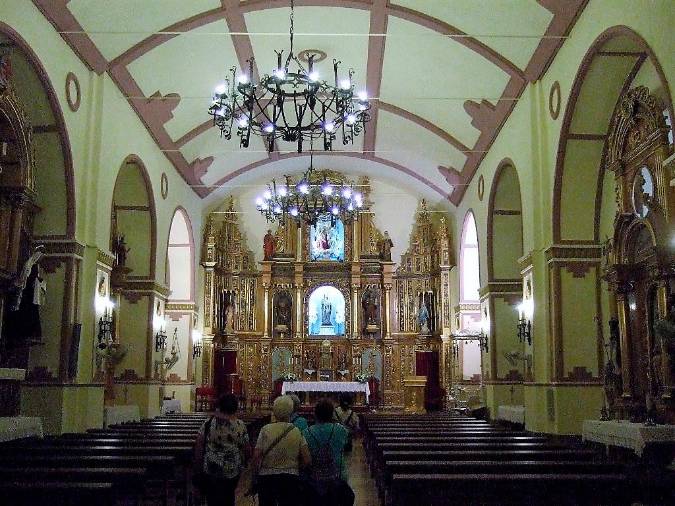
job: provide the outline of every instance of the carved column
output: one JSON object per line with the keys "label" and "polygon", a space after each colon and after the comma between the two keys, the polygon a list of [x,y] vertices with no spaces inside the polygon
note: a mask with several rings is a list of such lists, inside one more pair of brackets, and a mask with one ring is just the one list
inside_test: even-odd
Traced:
{"label": "carved column", "polygon": [[382,262],[382,278],[385,295],[385,319],[384,317],[385,330],[384,335],[385,339],[392,339],[391,330],[392,326],[391,325],[392,314],[391,307],[391,289],[393,285],[393,278],[394,262]]}

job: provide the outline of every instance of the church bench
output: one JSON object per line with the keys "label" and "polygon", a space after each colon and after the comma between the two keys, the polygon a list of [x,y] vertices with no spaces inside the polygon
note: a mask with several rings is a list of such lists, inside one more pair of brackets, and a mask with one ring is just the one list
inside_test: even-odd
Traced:
{"label": "church bench", "polygon": [[51,506],[67,506],[85,504],[96,504],[96,506],[115,506],[117,502],[116,492],[113,484],[109,482],[36,482],[30,481],[16,481],[0,482],[0,495],[6,503],[15,506],[34,506],[39,503]]}
{"label": "church bench", "polygon": [[631,503],[627,492],[626,475],[622,473],[564,474],[549,473],[453,474],[438,473],[430,474],[394,474],[391,479],[391,506],[418,504],[429,506],[447,504],[451,497],[453,502],[465,504],[527,504],[556,505],[605,504],[618,505]]}
{"label": "church bench", "polygon": [[155,438],[134,438],[110,436],[93,438],[89,437],[57,438],[53,438],[45,439],[41,444],[64,447],[95,444],[93,445],[138,446],[154,447],[157,446],[192,446],[195,442],[195,438],[173,438],[169,437]]}
{"label": "church bench", "polygon": [[497,460],[501,461],[516,460],[549,460],[564,461],[585,460],[589,461],[598,459],[598,453],[594,451],[585,449],[568,449],[564,449],[494,450],[461,450],[443,451],[409,450],[382,451],[383,461],[398,460],[432,460],[436,461],[453,460]]}
{"label": "church bench", "polygon": [[[108,438],[131,439],[137,439],[141,438],[145,440],[150,440],[163,439],[168,441],[173,440],[179,440],[188,439],[194,441],[196,440],[196,435],[189,435],[181,433],[177,434],[158,434],[153,431],[140,433],[136,432],[100,431],[102,432],[70,433],[65,433],[55,438],[68,439],[93,439]],[[45,439],[46,440],[52,439],[48,435]]]}

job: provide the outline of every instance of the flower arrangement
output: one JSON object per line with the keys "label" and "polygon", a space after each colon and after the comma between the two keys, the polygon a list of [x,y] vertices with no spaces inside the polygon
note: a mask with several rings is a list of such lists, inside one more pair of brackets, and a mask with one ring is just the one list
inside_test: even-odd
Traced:
{"label": "flower arrangement", "polygon": [[296,379],[298,379],[296,374],[292,372],[287,372],[283,374],[282,378],[284,381],[288,381],[293,382],[298,380]]}
{"label": "flower arrangement", "polygon": [[358,373],[354,376],[355,381],[359,382],[360,383],[367,383],[369,378],[369,377],[366,373],[362,372]]}

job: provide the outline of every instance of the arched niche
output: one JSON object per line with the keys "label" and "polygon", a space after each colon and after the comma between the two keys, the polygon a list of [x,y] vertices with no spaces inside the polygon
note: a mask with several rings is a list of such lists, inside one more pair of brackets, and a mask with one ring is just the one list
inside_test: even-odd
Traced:
{"label": "arched niche", "polygon": [[169,302],[185,302],[194,301],[194,280],[195,274],[194,270],[195,260],[194,242],[190,220],[188,215],[184,208],[180,207],[175,210],[171,224],[167,248],[167,257],[165,282],[170,288]]}
{"label": "arched niche", "polygon": [[343,336],[347,334],[348,305],[346,304],[345,297],[341,290],[331,285],[320,285],[312,290],[309,294],[307,300],[307,331],[309,336],[319,337],[324,336]]}
{"label": "arched niche", "polygon": [[523,230],[520,185],[517,171],[513,164],[510,160],[504,160],[499,166],[494,178],[490,193],[488,208],[487,235],[488,261],[488,277],[489,281],[502,280],[520,280],[519,258],[523,257]]}
{"label": "arched niche", "polygon": [[156,221],[155,206],[152,188],[146,168],[140,159],[134,155],[130,155],[124,161],[120,167],[114,187],[111,214],[111,251],[116,238],[123,237],[129,252],[126,258],[125,266],[131,269],[128,278],[147,278],[154,279],[156,262]]}
{"label": "arched niche", "polygon": [[290,337],[294,331],[293,319],[294,311],[293,298],[291,292],[285,289],[282,289],[275,292],[273,299],[272,328],[274,337],[283,338]]}
{"label": "arched niche", "polygon": [[610,129],[610,122],[617,109],[620,97],[630,89],[641,84],[647,84],[652,92],[661,102],[664,121],[672,121],[673,111],[670,90],[660,65],[652,50],[642,37],[625,26],[617,26],[604,31],[592,44],[582,61],[571,89],[563,120],[556,162],[552,217],[553,223],[553,239],[555,244],[597,244],[612,234],[612,221],[616,210],[613,176],[605,173],[606,142]]}

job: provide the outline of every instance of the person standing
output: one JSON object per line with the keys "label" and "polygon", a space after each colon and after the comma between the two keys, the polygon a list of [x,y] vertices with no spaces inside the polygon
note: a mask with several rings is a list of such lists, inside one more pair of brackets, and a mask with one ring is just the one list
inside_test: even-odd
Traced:
{"label": "person standing", "polygon": [[341,395],[339,400],[340,404],[334,411],[334,421],[339,423],[347,429],[348,433],[348,439],[345,447],[345,451],[348,452],[352,450],[352,440],[354,435],[359,428],[359,423],[358,418],[351,406],[351,398],[346,394]]}
{"label": "person standing", "polygon": [[303,432],[312,458],[311,476],[317,496],[316,503],[328,506],[353,506],[355,496],[347,482],[347,475],[344,456],[344,449],[348,439],[348,431],[343,425],[333,422],[334,406],[329,400],[323,399],[316,404],[315,411],[316,424]]}
{"label": "person standing", "polygon": [[307,419],[299,414],[299,409],[301,405],[301,402],[299,398],[296,394],[292,393],[288,395],[291,399],[293,403],[293,412],[288,421],[294,425],[302,432],[308,428],[308,424]]}
{"label": "person standing", "polygon": [[307,444],[300,431],[296,426],[289,422],[290,417],[293,412],[293,401],[288,395],[279,396],[274,402],[273,407],[274,422],[266,425],[261,429],[253,456],[253,465],[258,475],[258,494],[259,506],[296,506],[302,503],[303,497],[299,497],[298,492],[302,487],[299,479],[300,469],[311,465],[311,459]]}
{"label": "person standing", "polygon": [[246,466],[246,461],[250,454],[250,448],[247,428],[244,422],[236,417],[238,401],[235,395],[225,394],[218,400],[218,409],[213,417],[204,424],[202,431],[205,443],[204,456],[204,472],[206,476],[206,484],[205,495],[208,506],[222,505],[235,506],[235,493],[241,472]]}

